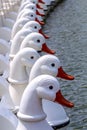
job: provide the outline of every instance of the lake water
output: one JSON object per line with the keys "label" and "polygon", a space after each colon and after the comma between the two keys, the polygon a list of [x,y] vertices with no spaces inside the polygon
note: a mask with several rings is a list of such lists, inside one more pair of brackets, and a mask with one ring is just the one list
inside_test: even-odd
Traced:
{"label": "lake water", "polygon": [[50,39],[46,41],[50,47],[50,48],[55,50],[56,52],[56,56],[58,56],[65,71],[70,74],[75,76],[75,80],[71,81],[67,81],[59,79],[62,91],[66,98],[75,103],[75,107],[71,109],[69,108],[65,108],[65,109],[69,116],[71,121],[69,125],[69,129],[70,130],[70,128],[73,128],[73,130],[87,130],[87,0],[65,0],[64,2],[54,9],[54,10],[49,16],[46,21],[46,23],[43,29],[44,32],[50,36]]}

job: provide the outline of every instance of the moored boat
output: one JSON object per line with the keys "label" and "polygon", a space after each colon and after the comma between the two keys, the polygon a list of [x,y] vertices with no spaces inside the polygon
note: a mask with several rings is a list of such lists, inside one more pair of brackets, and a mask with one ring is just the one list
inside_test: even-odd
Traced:
{"label": "moored boat", "polygon": [[[4,42],[3,41],[7,42],[8,46],[12,45],[11,44],[10,42],[11,38],[11,33],[12,29],[17,17],[18,11],[20,7],[21,3],[23,4],[23,0],[22,3],[20,0],[18,2],[18,0],[14,2],[13,0],[12,1],[10,0],[6,1],[0,1],[0,42]],[[70,121],[69,117],[66,115],[66,119],[59,122],[58,125],[55,125],[55,122],[54,125],[50,123],[49,123],[55,130],[59,129],[63,130],[63,129],[65,130]],[[46,3],[42,2],[41,1],[41,0],[39,2],[39,6],[42,6],[40,7],[45,9],[42,11],[45,11],[45,16],[43,18],[43,22],[45,18],[48,13],[49,11],[50,13],[50,9],[53,8],[54,5],[56,4],[53,4],[59,1],[55,0],[57,1],[52,1],[50,0],[50,3],[52,3],[52,5],[49,5],[49,9],[47,5],[45,6],[42,5]],[[41,21],[42,23],[42,18]],[[4,130],[4,128],[2,129]]]}

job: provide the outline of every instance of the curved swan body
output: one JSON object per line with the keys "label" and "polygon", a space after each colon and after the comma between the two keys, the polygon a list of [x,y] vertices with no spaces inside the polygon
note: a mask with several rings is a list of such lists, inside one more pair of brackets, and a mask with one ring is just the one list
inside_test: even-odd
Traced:
{"label": "curved swan body", "polygon": [[[48,75],[42,75],[40,76],[39,76],[34,79],[29,83],[24,92],[22,98],[20,105],[19,111],[17,115],[18,115],[19,120],[18,125],[16,130],[42,130],[40,129],[45,130],[45,129],[48,130],[53,130],[51,126],[50,126],[46,120],[46,115],[43,110],[42,103],[42,99],[46,99],[52,101],[52,102],[57,101],[58,103],[60,99],[61,101],[62,97],[59,97],[60,93],[60,89],[58,80],[52,76]],[[61,102],[62,105],[63,102]]]}
{"label": "curved swan body", "polygon": [[[23,94],[24,88],[25,90],[27,83],[28,85],[29,73],[32,67],[35,62],[39,57],[39,54],[32,48],[25,48],[21,50],[20,50],[16,55],[11,63],[10,68],[10,72],[9,77],[8,79],[10,83],[9,88],[10,95],[15,106],[19,106],[22,94]],[[26,67],[28,67],[28,72],[26,71]]]}
{"label": "curved swan body", "polygon": [[[69,75],[64,72],[61,66],[61,64],[59,60],[56,56],[52,55],[45,55],[41,57],[36,61],[31,70],[29,80],[30,82],[35,78],[40,75],[47,74],[51,75],[55,77],[65,78],[66,79],[73,80],[74,78],[74,77]],[[62,106],[53,102],[50,102],[46,100],[43,100],[43,108],[45,112],[47,115],[47,121],[51,124],[49,125],[55,126],[60,125],[58,124],[64,123],[70,120],[68,119],[70,118],[68,118],[64,109]],[[67,106],[69,107],[73,107],[73,104],[69,105],[71,106]],[[53,113],[56,111],[56,114]],[[53,109],[50,109],[51,108]]]}

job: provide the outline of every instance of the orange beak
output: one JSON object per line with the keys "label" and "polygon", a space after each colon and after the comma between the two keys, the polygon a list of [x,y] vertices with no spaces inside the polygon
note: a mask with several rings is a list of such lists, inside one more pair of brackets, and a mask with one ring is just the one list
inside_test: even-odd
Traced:
{"label": "orange beak", "polygon": [[55,51],[48,48],[45,42],[42,46],[42,51],[46,52],[50,54],[55,54]]}
{"label": "orange beak", "polygon": [[36,4],[36,7],[39,9],[44,9],[38,4]]}
{"label": "orange beak", "polygon": [[40,28],[39,33],[40,33],[47,39],[49,39],[49,36],[45,35]]}
{"label": "orange beak", "polygon": [[45,23],[41,21],[39,21],[36,17],[35,20],[36,21],[41,25],[44,25]]}
{"label": "orange beak", "polygon": [[65,72],[61,66],[58,70],[58,72],[57,77],[58,77],[68,80],[74,80],[74,76],[70,75],[69,75],[66,73]]}
{"label": "orange beak", "polygon": [[45,4],[45,2],[41,0],[38,0],[38,2],[41,2],[39,3]]}
{"label": "orange beak", "polygon": [[56,102],[57,102],[62,105],[70,108],[74,107],[74,104],[71,102],[65,99],[60,90],[59,90],[56,95],[55,103]]}
{"label": "orange beak", "polygon": [[42,17],[46,15],[43,14],[40,14],[38,10],[36,10],[36,14],[42,16]]}

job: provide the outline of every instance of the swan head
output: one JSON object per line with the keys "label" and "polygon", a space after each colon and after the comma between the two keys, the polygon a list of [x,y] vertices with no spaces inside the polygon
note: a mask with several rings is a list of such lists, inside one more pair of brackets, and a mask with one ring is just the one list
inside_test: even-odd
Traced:
{"label": "swan head", "polygon": [[41,26],[38,22],[34,21],[30,21],[26,23],[23,27],[24,28],[28,29],[28,28],[32,30],[34,32],[39,32],[37,31],[41,30]]}
{"label": "swan head", "polygon": [[37,32],[33,32],[29,34],[23,41],[20,48],[21,49],[25,47],[31,47],[38,51],[43,51],[49,53],[54,54],[52,50],[48,48],[45,42],[45,39],[43,35]]}
{"label": "swan head", "polygon": [[[27,1],[27,3],[31,4],[30,3],[32,3],[35,4],[38,9],[44,9],[40,7],[40,5],[38,4],[38,0],[30,0],[29,2]],[[25,2],[26,2],[26,1]]]}
{"label": "swan head", "polygon": [[39,97],[39,98],[48,100],[53,101],[55,101],[57,91],[61,90],[60,89],[59,82],[56,80],[57,79],[52,76],[48,75],[41,75],[40,77],[39,75],[37,79],[36,77],[37,81],[37,85],[35,86],[37,86],[36,90]]}
{"label": "swan head", "polygon": [[42,14],[37,10],[37,6],[35,4],[31,3],[30,3],[23,8],[25,9],[30,9],[37,12],[36,13],[36,14],[42,16],[44,16],[44,14]]}
{"label": "swan head", "polygon": [[29,10],[22,14],[21,17],[21,18],[25,18],[25,17],[29,19],[30,20],[35,20],[36,16],[35,12],[34,11],[29,9]]}
{"label": "swan head", "polygon": [[24,8],[25,9],[30,9],[34,11],[36,11],[36,5],[32,3],[27,4]]}
{"label": "swan head", "polygon": [[23,66],[27,66],[31,68],[35,62],[40,56],[39,55],[36,51],[35,49],[31,48],[22,48],[24,49],[20,50],[14,58],[12,63],[14,64],[15,60],[17,60],[18,58],[18,60],[21,64]]}
{"label": "swan head", "polygon": [[37,16],[35,12],[35,11],[29,9],[29,10],[22,14],[21,17],[22,18],[27,18],[31,21],[32,20],[33,21],[34,20],[38,22],[39,24],[44,25],[44,22],[38,20]]}
{"label": "swan head", "polygon": [[60,87],[58,80],[54,77],[49,75],[41,75],[43,76],[38,76],[39,79],[40,77],[40,82],[39,80],[38,85],[37,92],[40,98],[52,101],[60,103],[60,104],[65,106],[68,107],[72,107],[75,105],[71,102],[70,102],[64,98],[61,92]]}
{"label": "swan head", "polygon": [[45,55],[41,57],[40,58],[37,62],[40,63],[40,67],[42,75],[43,74],[48,74],[53,76],[56,77],[58,73],[58,67],[59,69],[61,65],[59,60],[56,56],[50,55]]}
{"label": "swan head", "polygon": [[[31,81],[28,87],[28,89],[29,87],[31,91],[35,89],[37,94],[40,99],[44,99],[49,100],[51,101],[60,103],[60,104],[68,107],[72,107],[75,105],[71,102],[70,102],[64,98],[62,94],[60,89],[60,85],[57,79],[54,77],[50,75],[39,75],[41,76],[37,76],[34,80]],[[33,87],[30,87],[31,86]]]}
{"label": "swan head", "polygon": [[[37,6],[36,7],[39,9],[44,9],[42,8],[41,8],[39,4],[38,5],[38,0],[31,0],[27,1],[23,1],[22,4],[23,5],[25,6],[29,4],[33,4]],[[42,1],[43,0],[41,0],[41,1]]]}
{"label": "swan head", "polygon": [[31,31],[32,29],[32,32],[39,32],[40,33],[47,39],[50,37],[48,36],[47,35],[43,33],[41,28],[42,28],[40,24],[38,22],[34,21],[30,21],[28,22],[22,27],[28,29],[28,27]]}
{"label": "swan head", "polygon": [[35,66],[37,69],[39,64],[39,68],[41,72],[41,74],[47,74],[51,75],[55,77],[58,77],[69,80],[73,80],[75,78],[73,76],[69,75],[64,71],[62,67],[59,59],[57,59],[59,58],[53,55],[45,55],[41,57],[36,61],[36,62],[34,66]]}
{"label": "swan head", "polygon": [[18,55],[20,55],[17,57],[20,57],[20,61],[23,66],[25,66],[32,67],[35,62],[40,56],[35,49],[31,48],[23,48],[23,49],[19,51]]}
{"label": "swan head", "polygon": [[45,39],[44,38],[41,34],[36,32],[33,32],[29,34],[23,41],[21,45],[21,49],[25,47],[29,47],[33,48],[37,51],[41,51],[42,45],[44,42],[45,44]]}

